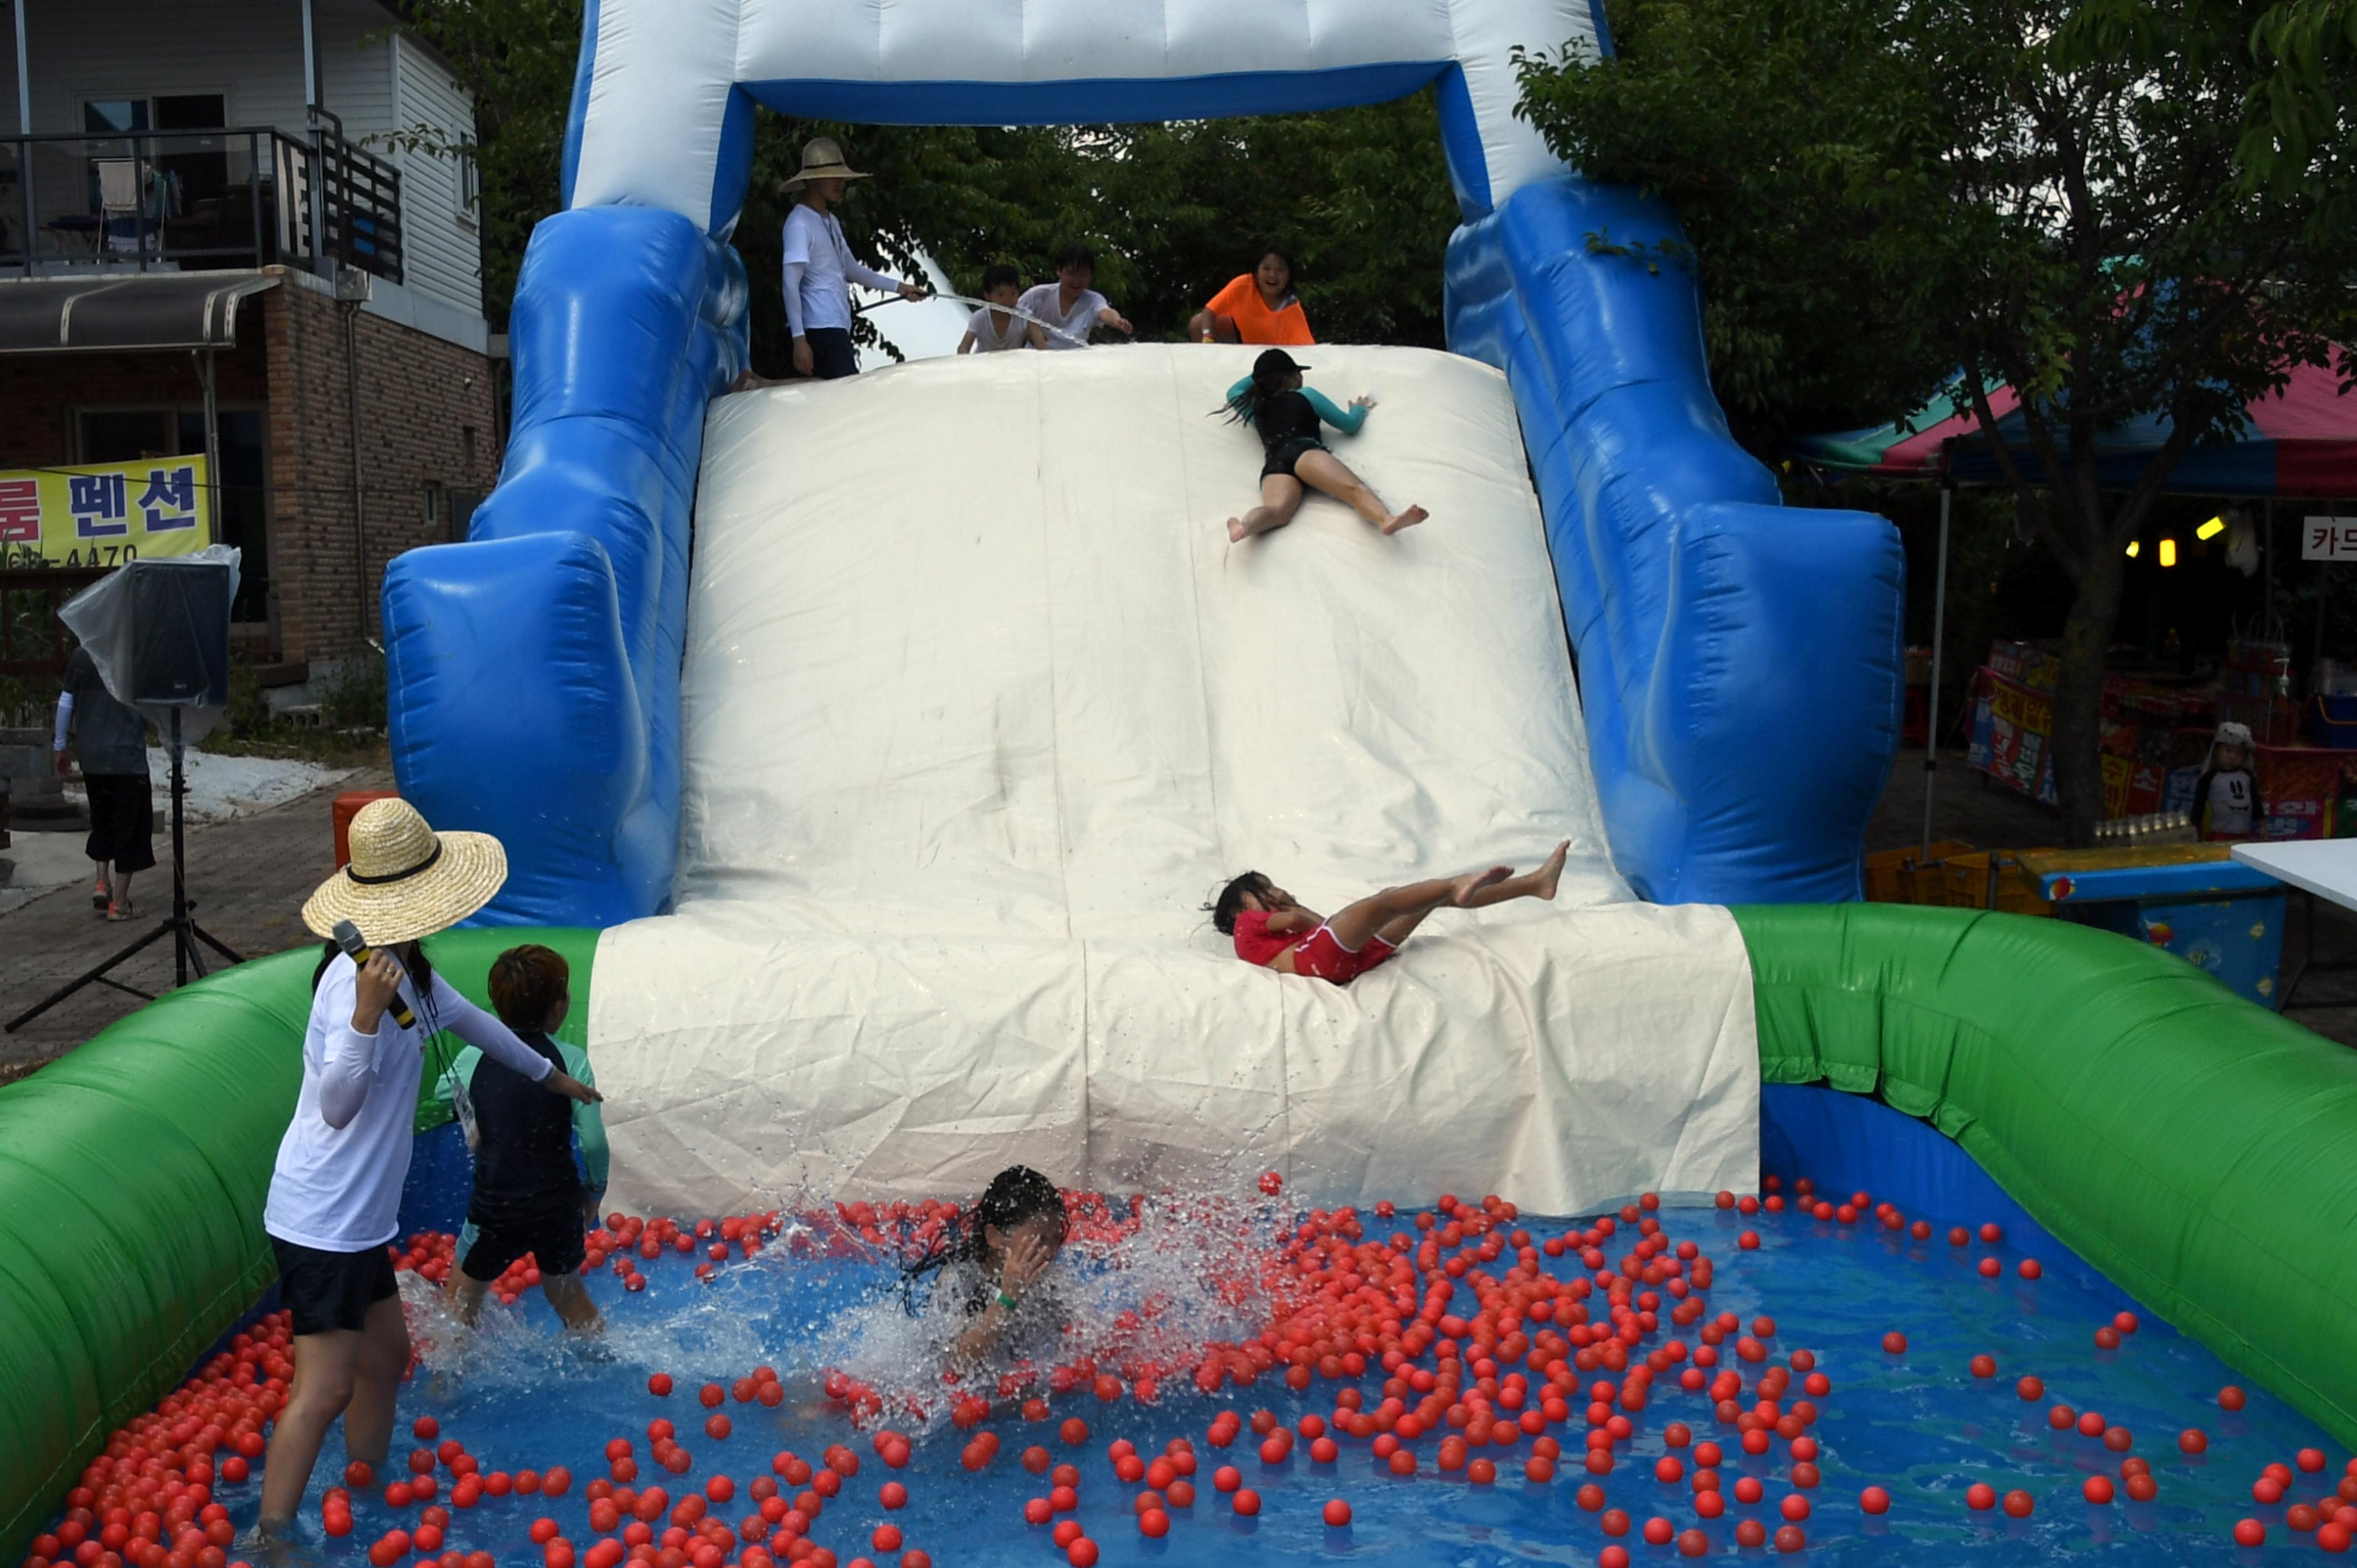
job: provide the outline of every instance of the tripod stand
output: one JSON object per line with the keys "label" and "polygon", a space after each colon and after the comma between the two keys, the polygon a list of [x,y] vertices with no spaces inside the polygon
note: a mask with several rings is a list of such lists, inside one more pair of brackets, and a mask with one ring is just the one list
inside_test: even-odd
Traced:
{"label": "tripod stand", "polygon": [[89,985],[102,984],[148,1001],[154,995],[113,978],[111,972],[162,938],[172,937],[177,986],[187,985],[192,966],[199,979],[208,972],[200,942],[233,964],[243,961],[242,957],[197,924],[193,918],[195,904],[187,897],[183,835],[185,787],[181,710],[176,705],[170,713],[169,735],[173,893],[170,915],[129,945],[6,1023],[5,1032],[13,1032]]}

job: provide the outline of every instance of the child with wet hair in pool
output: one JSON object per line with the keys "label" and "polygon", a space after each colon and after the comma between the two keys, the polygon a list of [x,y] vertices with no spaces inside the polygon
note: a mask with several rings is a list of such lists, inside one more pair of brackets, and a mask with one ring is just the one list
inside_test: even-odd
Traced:
{"label": "child with wet hair in pool", "polygon": [[935,1273],[934,1297],[959,1327],[947,1349],[952,1366],[969,1368],[1035,1355],[1051,1347],[1065,1326],[1068,1314],[1048,1274],[1068,1234],[1062,1195],[1046,1176],[1025,1165],[1002,1170],[961,1220],[956,1235],[907,1270],[909,1281]]}
{"label": "child with wet hair in pool", "polygon": [[1427,915],[1443,907],[1475,908],[1523,897],[1554,899],[1569,846],[1566,840],[1535,870],[1519,875],[1502,865],[1388,888],[1351,904],[1329,918],[1305,908],[1262,873],[1246,872],[1227,884],[1209,908],[1218,931],[1232,937],[1237,955],[1249,963],[1343,985],[1388,961]]}

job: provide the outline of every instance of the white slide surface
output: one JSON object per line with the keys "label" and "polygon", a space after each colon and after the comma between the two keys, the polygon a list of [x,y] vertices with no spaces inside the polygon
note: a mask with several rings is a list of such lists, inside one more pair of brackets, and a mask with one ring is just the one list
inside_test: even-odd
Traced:
{"label": "white slide surface", "polygon": [[[1609,866],[1544,532],[1504,378],[1478,362],[1422,349],[1318,347],[1309,382],[1336,400],[1379,394],[1364,431],[1330,445],[1393,504],[1424,503],[1432,521],[1388,540],[1334,501],[1313,497],[1289,528],[1232,546],[1223,521],[1255,499],[1261,452],[1250,432],[1209,414],[1255,351],[1183,344],[925,361],[845,381],[733,395],[713,405],[701,480],[685,676],[685,801],[676,912],[606,931],[591,994],[590,1038],[615,1152],[614,1201],[650,1211],[705,1214],[795,1196],[955,1197],[1020,1160],[1064,1182],[1123,1190],[1190,1186],[1273,1165],[1310,1201],[1427,1200],[1440,1190],[1504,1193],[1534,1212],[1577,1213],[1645,1189],[1693,1195],[1756,1182],[1758,1068],[1748,956],[1724,908],[1639,903]],[[1496,862],[1528,867],[1563,838],[1573,843],[1558,901],[1437,912],[1394,960],[1344,988],[1244,965],[1200,908],[1230,875],[1256,868],[1327,913],[1376,887]]]}

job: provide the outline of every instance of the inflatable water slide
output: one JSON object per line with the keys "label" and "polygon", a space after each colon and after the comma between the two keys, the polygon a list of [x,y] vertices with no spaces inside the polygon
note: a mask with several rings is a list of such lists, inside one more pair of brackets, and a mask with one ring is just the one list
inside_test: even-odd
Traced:
{"label": "inflatable water slide", "polygon": [[[1861,513],[1781,508],[1771,475],[1733,444],[1706,381],[1694,278],[1618,252],[1677,232],[1669,211],[1564,169],[1515,113],[1514,50],[1609,47],[1584,0],[595,0],[564,149],[565,207],[533,232],[512,312],[515,419],[502,478],[465,542],[402,556],[383,588],[393,752],[402,789],[436,826],[497,833],[513,870],[486,924],[534,929],[572,956],[612,1131],[618,1204],[699,1214],[788,1197],[954,1194],[1019,1157],[1067,1182],[1133,1190],[1275,1167],[1311,1202],[1510,1188],[1533,1210],[1587,1214],[1649,1188],[1677,1197],[1756,1187],[1763,1144],[1803,1151],[1822,1179],[1926,1204],[1942,1182],[1992,1177],[2064,1244],[2332,1429],[2357,1435],[2357,1379],[2336,1305],[2357,1296],[2357,1077],[2347,1056],[2164,954],[2054,921],[1857,904],[1862,832],[1892,760],[1900,712],[1902,553],[1889,523]],[[1188,344],[913,363],[842,381],[722,395],[745,365],[747,287],[733,247],[757,107],[877,124],[1069,124],[1317,109],[1394,97],[1432,84],[1464,222],[1434,268],[1446,291],[1449,353],[1356,345],[1309,351],[1313,385],[1379,403],[1341,456],[1426,524],[1387,539],[1323,499],[1274,535],[1232,545],[1223,524],[1254,497],[1257,443],[1213,412],[1249,351]],[[0,1101],[0,1549],[111,1426],[167,1386],[268,1283],[260,1199],[293,1091],[311,959],[290,954],[175,993]],[[1201,908],[1228,875],[1257,868],[1325,910],[1381,886],[1491,863],[1527,865],[1569,841],[1558,898],[1433,917],[1394,962],[1339,989],[1240,964]],[[460,973],[516,931],[445,938]]]}

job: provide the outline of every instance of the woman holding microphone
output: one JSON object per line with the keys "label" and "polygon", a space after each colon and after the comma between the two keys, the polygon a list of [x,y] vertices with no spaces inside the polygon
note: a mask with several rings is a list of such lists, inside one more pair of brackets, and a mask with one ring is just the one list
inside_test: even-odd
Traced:
{"label": "woman holding microphone", "polygon": [[380,1468],[389,1452],[396,1393],[413,1352],[386,1244],[396,1238],[425,1055],[433,1034],[445,1029],[553,1092],[591,1103],[601,1097],[522,1043],[500,1021],[466,1000],[429,965],[419,942],[479,911],[496,893],[507,875],[503,847],[488,833],[435,832],[407,802],[387,799],[367,805],[350,824],[350,863],[320,886],[302,910],[307,926],[326,937],[343,920],[356,926],[368,950],[363,964],[330,942],[315,979],[296,1110],[279,1148],[264,1218],[293,1320],[295,1375],[266,1453],[256,1546],[282,1537],[293,1522],[329,1426],[342,1417],[348,1457]]}

